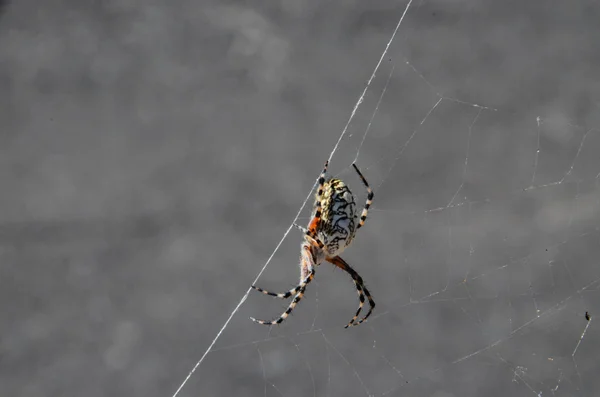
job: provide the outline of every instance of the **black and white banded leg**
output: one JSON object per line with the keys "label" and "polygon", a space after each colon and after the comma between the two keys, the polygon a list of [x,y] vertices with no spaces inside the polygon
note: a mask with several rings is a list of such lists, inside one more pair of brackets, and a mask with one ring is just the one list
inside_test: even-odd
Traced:
{"label": "black and white banded leg", "polygon": [[365,222],[367,217],[368,211],[373,201],[374,195],[373,191],[366,180],[354,162],[352,165],[366,188],[367,192],[367,200],[363,209],[362,213],[360,217],[360,221],[356,228],[357,230],[363,226]]}
{"label": "black and white banded leg", "polygon": [[302,265],[305,266],[308,273],[307,277],[295,288],[285,293],[278,294],[267,291],[255,286],[251,286],[264,294],[281,298],[286,298],[294,294],[295,294],[294,298],[288,307],[281,316],[271,321],[261,320],[250,317],[251,320],[260,324],[267,325],[273,325],[282,323],[286,319],[303,297],[307,286],[313,279],[315,275],[315,268],[309,248],[305,247],[302,252]]}
{"label": "black and white banded leg", "polygon": [[[326,260],[330,263],[338,267],[348,273],[353,280],[359,297],[359,306],[354,316],[345,327],[346,328],[358,325],[365,321],[371,314],[375,307],[375,303],[369,291],[364,284],[362,277],[345,261],[341,257],[338,256],[334,257],[327,257]],[[365,302],[365,296],[369,303],[370,308],[365,316],[357,322],[356,321],[360,314]]]}

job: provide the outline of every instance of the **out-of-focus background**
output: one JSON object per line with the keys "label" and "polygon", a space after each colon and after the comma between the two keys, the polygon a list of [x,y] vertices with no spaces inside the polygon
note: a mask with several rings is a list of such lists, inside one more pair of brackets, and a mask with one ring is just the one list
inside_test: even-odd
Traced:
{"label": "out-of-focus background", "polygon": [[[22,1],[3,2],[0,18],[0,396],[171,396],[211,343],[290,226],[340,136],[330,172],[346,179],[362,203],[366,193],[350,167],[354,158],[375,190],[375,202],[366,224],[343,257],[364,277],[378,305],[372,318],[357,328],[343,329],[359,303],[350,277],[324,263],[294,314],[282,326],[270,328],[252,323],[247,317],[275,318],[287,303],[251,292],[179,396],[596,396],[600,394],[600,213],[600,6],[594,1],[413,1],[359,109],[343,136],[342,130],[405,9],[408,1],[286,0],[271,2],[196,1]],[[257,283],[264,288],[281,292],[297,283],[300,232],[292,228]],[[297,222],[308,222],[311,197]]]}

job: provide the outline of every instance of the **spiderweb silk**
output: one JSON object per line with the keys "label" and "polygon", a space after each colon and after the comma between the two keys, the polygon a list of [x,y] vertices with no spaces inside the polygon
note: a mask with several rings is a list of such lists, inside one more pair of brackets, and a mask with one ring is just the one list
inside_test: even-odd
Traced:
{"label": "spiderweb silk", "polygon": [[[363,326],[345,333],[341,326],[356,304],[348,276],[320,267],[310,296],[283,326],[266,329],[243,323],[250,312],[266,316],[279,314],[281,304],[258,296],[242,308],[251,290],[247,290],[192,371],[214,357],[220,370],[230,372],[233,380],[242,370],[249,382],[214,386],[223,393],[273,396],[312,395],[398,396],[403,395],[451,396],[480,395],[595,395],[600,389],[596,374],[600,368],[595,357],[600,351],[600,332],[586,316],[600,310],[600,270],[598,255],[600,216],[599,174],[600,124],[589,124],[599,112],[598,105],[584,105],[583,122],[568,115],[575,108],[566,102],[545,107],[545,97],[532,109],[534,98],[518,98],[506,90],[487,91],[479,87],[517,72],[518,62],[486,51],[487,39],[498,45],[490,36],[468,48],[461,35],[439,44],[449,29],[466,29],[483,22],[487,9],[470,9],[450,24],[436,24],[436,12],[444,12],[438,2],[407,3],[397,22],[375,68],[329,156],[345,178],[352,179],[347,166],[357,160],[376,191],[376,204],[355,246],[344,255],[356,265],[376,296],[378,307],[373,319]],[[288,288],[274,277],[261,278],[272,261],[290,262],[276,252],[290,235],[291,223],[275,250],[258,273],[254,283]],[[447,83],[466,56],[481,57],[481,70],[453,84]],[[229,337],[226,330],[235,315],[241,320]],[[509,39],[526,33],[524,21],[517,19],[519,28]],[[294,221],[301,217],[312,192],[302,204]],[[440,60],[438,65],[422,67],[432,57]],[[192,390],[202,393],[202,380],[198,380]],[[537,58],[535,52],[515,56]],[[361,185],[352,180],[357,193]]]}
{"label": "spiderweb silk", "polygon": [[[594,395],[600,391],[596,356],[600,353],[600,332],[593,315],[600,309],[599,225],[600,125],[598,102],[576,106],[548,92],[534,93],[514,85],[515,93],[493,87],[496,80],[537,78],[531,69],[520,76],[523,59],[540,60],[537,52],[504,56],[496,46],[506,45],[491,33],[479,41],[469,33],[454,35],[448,33],[489,22],[495,6],[475,8],[459,3],[451,5],[425,1],[393,7],[399,19],[328,158],[362,198],[359,181],[354,181],[348,166],[356,160],[376,191],[374,207],[354,246],[343,255],[358,268],[376,297],[377,309],[371,321],[348,332],[342,328],[356,303],[349,277],[321,266],[308,297],[283,326],[264,329],[245,322],[249,312],[265,317],[279,315],[282,303],[256,295],[247,306],[248,288],[182,385],[207,361],[216,360],[218,369],[248,380],[213,386],[221,394],[330,396],[335,395],[395,396]],[[527,17],[516,17],[517,9],[507,9],[485,32],[499,31],[509,43],[528,37]],[[300,240],[290,225],[254,280],[262,286],[284,290],[289,286],[279,276],[267,277],[274,258],[280,263],[291,262],[277,252],[287,239]],[[473,75],[466,76],[458,69],[470,59],[482,62]],[[293,219],[302,223],[308,219],[307,201],[312,200],[312,190]],[[539,52],[546,55],[557,42],[558,36],[547,38]],[[190,390],[202,393],[202,369]],[[501,31],[502,19],[518,26],[514,32]],[[443,22],[435,17],[445,11],[457,19]],[[297,268],[290,266],[284,277],[291,281]],[[588,96],[569,89],[565,96]],[[237,315],[231,334],[226,332]]]}
{"label": "spiderweb silk", "polygon": [[[600,84],[598,5],[589,2],[420,0],[235,2],[207,1],[144,2],[116,1],[37,3],[35,16],[25,2],[11,2],[0,10],[0,125],[1,129],[0,214],[0,396],[46,395],[179,397],[204,396],[326,397],[457,396],[600,396]],[[320,266],[301,303],[282,325],[268,328],[251,322],[249,316],[270,320],[280,314],[288,303],[249,290],[253,283],[272,291],[284,291],[297,284],[301,233],[291,225],[308,222],[315,180],[329,157],[330,174],[344,179],[363,204],[366,194],[351,165],[355,160],[376,194],[365,226],[342,257],[360,273],[378,305],[371,317],[358,327],[343,329],[359,305],[351,278],[327,264]]]}

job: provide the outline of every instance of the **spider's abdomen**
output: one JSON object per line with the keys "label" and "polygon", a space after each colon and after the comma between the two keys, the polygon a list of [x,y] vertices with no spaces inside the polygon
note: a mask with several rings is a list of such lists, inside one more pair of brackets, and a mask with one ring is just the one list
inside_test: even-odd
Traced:
{"label": "spider's abdomen", "polygon": [[347,185],[339,179],[331,179],[325,183],[322,200],[322,214],[321,219],[317,228],[317,237],[322,241],[329,256],[336,256],[342,253],[351,243],[354,237],[356,228],[355,220],[356,218],[356,206],[353,195]]}

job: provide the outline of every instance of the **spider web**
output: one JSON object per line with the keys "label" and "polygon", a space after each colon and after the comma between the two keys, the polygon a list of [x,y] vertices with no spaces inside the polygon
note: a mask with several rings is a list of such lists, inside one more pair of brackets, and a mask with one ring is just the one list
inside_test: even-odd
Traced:
{"label": "spider web", "polygon": [[[490,104],[473,100],[468,88],[443,87],[433,79],[442,73],[419,66],[428,57],[440,57],[433,42],[446,26],[426,31],[418,25],[443,7],[435,2],[408,2],[330,155],[334,169],[360,193],[360,185],[347,167],[356,160],[376,192],[375,204],[352,249],[344,255],[360,272],[375,295],[377,310],[368,322],[349,331],[342,329],[357,303],[348,277],[321,266],[305,300],[282,326],[265,329],[246,323],[249,313],[279,314],[284,304],[258,296],[245,306],[249,288],[175,395],[183,388],[206,358],[213,361],[188,385],[191,395],[209,389],[220,390],[213,395],[318,396],[342,395],[371,396],[420,395],[441,396],[472,395],[594,396],[600,388],[597,378],[600,335],[594,316],[600,309],[600,268],[597,257],[600,220],[599,173],[600,125],[587,126],[590,114],[580,113],[583,123],[572,121],[558,105],[542,107],[537,114],[511,98],[492,98]],[[267,278],[271,261],[290,262],[278,251],[287,241],[301,238],[291,233],[293,222],[307,222],[310,193],[254,281],[271,290],[286,289],[279,275]],[[470,10],[453,25],[467,28],[481,17],[481,10]],[[211,380],[221,371],[247,379],[219,385]],[[293,277],[291,268],[283,277]]]}
{"label": "spider web", "polygon": [[[0,312],[0,383],[3,395],[168,396],[599,396],[600,312],[600,268],[598,258],[600,215],[600,128],[597,6],[586,2],[487,1],[293,1],[249,3],[214,1],[137,2],[136,1],[38,3],[34,14],[25,2],[12,2],[0,11],[0,111],[3,128],[0,234]],[[283,291],[297,283],[300,234],[291,224],[308,222],[312,188],[326,158],[331,158],[330,174],[344,178],[362,202],[366,195],[350,164],[355,160],[376,193],[367,221],[343,257],[361,274],[378,304],[372,317],[361,326],[344,329],[359,303],[350,277],[326,264],[319,267],[303,301],[281,327],[264,327],[250,322],[249,317],[274,318],[288,303],[249,291],[253,282],[271,291]]]}

